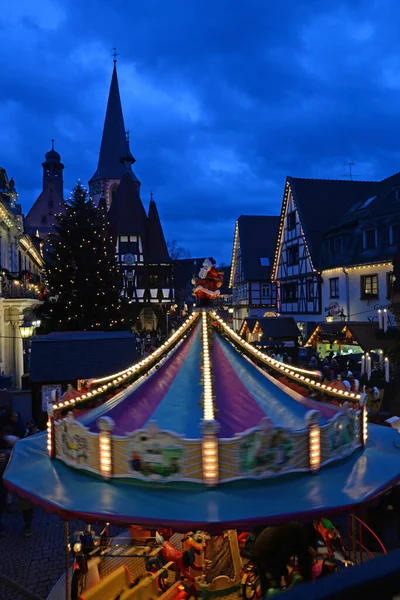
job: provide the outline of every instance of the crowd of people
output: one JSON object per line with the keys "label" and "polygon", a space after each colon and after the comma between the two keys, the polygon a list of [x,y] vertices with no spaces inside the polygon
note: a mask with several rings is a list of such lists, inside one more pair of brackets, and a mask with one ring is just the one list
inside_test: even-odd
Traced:
{"label": "crowd of people", "polygon": [[[0,537],[4,537],[5,531],[2,521],[4,514],[7,510],[11,510],[12,500],[12,496],[8,492],[3,480],[3,475],[7,466],[12,449],[16,441],[25,437],[36,434],[38,430],[33,421],[24,422],[20,414],[11,410],[5,409],[0,412]],[[18,497],[19,510],[22,514],[24,526],[24,534],[26,538],[32,536],[32,530],[31,526],[33,517],[33,507],[29,501]]]}
{"label": "crowd of people", "polygon": [[164,335],[160,328],[150,330],[146,329],[135,332],[136,338],[136,348],[138,357],[145,358],[157,349],[161,344],[165,342],[168,337],[175,332],[178,327],[182,324],[183,318],[176,313],[168,314],[168,332]]}

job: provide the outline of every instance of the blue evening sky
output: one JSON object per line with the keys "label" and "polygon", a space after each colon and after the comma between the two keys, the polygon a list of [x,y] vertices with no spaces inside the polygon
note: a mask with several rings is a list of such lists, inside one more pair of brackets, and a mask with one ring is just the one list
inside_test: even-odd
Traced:
{"label": "blue evening sky", "polygon": [[126,126],[131,132],[131,150],[137,161],[135,171],[142,183],[142,197],[146,206],[151,189],[158,204],[167,239],[175,239],[194,255],[213,255],[219,261],[229,262],[235,221],[240,214],[279,214],[286,174],[303,177],[343,178],[349,175],[345,163],[355,160],[354,174],[357,179],[384,178],[400,169],[400,57],[398,27],[400,5],[394,0],[345,1],[309,0],[146,0],[3,0],[0,14],[2,62],[0,92],[0,163],[15,179],[20,201],[26,213],[41,189],[41,163],[53,136],[65,166],[66,196],[79,176],[85,183],[95,171],[112,69],[112,47],[118,46],[118,72]]}

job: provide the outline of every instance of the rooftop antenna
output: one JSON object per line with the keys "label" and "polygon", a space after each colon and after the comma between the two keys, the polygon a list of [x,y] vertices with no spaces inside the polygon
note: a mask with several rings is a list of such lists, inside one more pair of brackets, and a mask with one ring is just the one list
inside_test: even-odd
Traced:
{"label": "rooftop antenna", "polygon": [[116,47],[114,47],[113,50],[113,55],[112,53],[113,59],[114,65],[115,65],[117,61],[117,57],[119,54]]}
{"label": "rooftop antenna", "polygon": [[344,163],[344,165],[349,167],[349,179],[350,181],[353,180],[353,167],[356,163],[353,161],[351,161],[347,163]]}

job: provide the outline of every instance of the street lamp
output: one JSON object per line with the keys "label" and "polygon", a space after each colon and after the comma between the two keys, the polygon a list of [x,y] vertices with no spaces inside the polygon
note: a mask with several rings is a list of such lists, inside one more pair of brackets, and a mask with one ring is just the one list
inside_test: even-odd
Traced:
{"label": "street lamp", "polygon": [[22,324],[19,325],[20,332],[22,340],[23,350],[23,374],[27,373],[29,368],[28,361],[27,344],[27,340],[31,338],[34,332],[35,327],[34,327],[33,323],[25,320]]}
{"label": "street lamp", "polygon": [[35,329],[39,328],[41,325],[41,320],[39,319],[32,321],[32,325],[34,328]]}
{"label": "street lamp", "polygon": [[33,334],[35,326],[32,322],[25,321],[18,327],[20,328],[21,338],[24,340],[29,339]]}

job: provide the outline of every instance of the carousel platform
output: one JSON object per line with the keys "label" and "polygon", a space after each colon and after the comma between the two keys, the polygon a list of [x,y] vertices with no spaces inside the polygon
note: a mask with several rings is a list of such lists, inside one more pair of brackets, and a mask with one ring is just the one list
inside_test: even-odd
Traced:
{"label": "carousel platform", "polygon": [[253,480],[232,482],[216,488],[209,488],[182,482],[153,485],[134,480],[106,481],[100,477],[70,467],[60,461],[49,460],[46,448],[46,434],[40,434],[20,441],[16,444],[4,477],[9,488],[50,512],[57,513],[65,519],[78,518],[88,522],[110,521],[116,524],[125,525],[133,523],[154,528],[158,526],[169,526],[179,531],[197,528],[216,533],[229,528],[246,530],[258,524],[273,524],[289,519],[308,521],[321,514],[350,513],[358,506],[372,500],[400,480],[400,437],[396,430],[370,424],[368,443],[362,451],[356,451],[345,460],[331,464],[315,474],[289,474],[282,477],[258,481]]}

